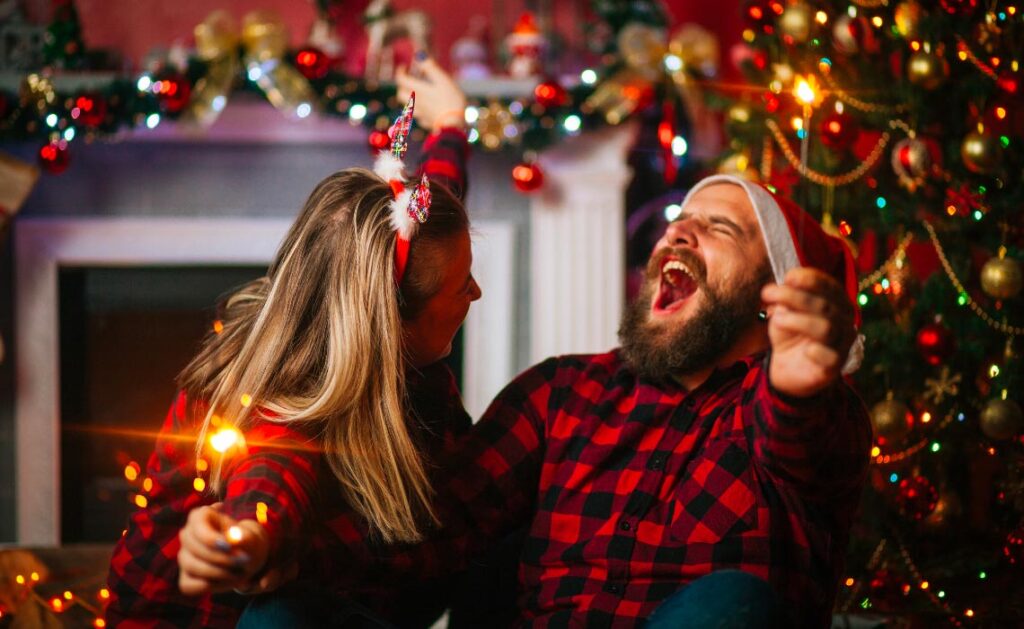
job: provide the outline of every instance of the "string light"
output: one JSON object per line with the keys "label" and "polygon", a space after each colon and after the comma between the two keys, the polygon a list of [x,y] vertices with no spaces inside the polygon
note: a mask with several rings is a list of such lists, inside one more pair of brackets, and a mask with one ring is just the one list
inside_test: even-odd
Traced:
{"label": "string light", "polygon": [[213,434],[209,438],[209,442],[212,448],[219,453],[223,454],[232,448],[244,442],[244,439],[238,430],[229,426],[225,426]]}
{"label": "string light", "polygon": [[240,526],[234,525],[229,528],[226,535],[228,540],[233,543],[238,543],[242,541],[243,535],[243,531]]}
{"label": "string light", "polygon": [[193,486],[196,492],[203,492],[206,487],[206,483],[204,479],[200,477],[196,477],[193,482]]}
{"label": "string light", "polygon": [[262,525],[266,524],[268,520],[268,505],[264,502],[258,502],[256,508],[256,518],[258,523]]}
{"label": "string light", "polygon": [[243,407],[247,408],[251,405],[252,401],[252,397],[249,393],[245,393],[241,395],[240,402]]}

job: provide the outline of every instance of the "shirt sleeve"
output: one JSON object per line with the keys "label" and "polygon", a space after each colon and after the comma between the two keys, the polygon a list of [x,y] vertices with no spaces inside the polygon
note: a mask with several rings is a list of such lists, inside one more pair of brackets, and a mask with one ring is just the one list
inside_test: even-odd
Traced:
{"label": "shirt sleeve", "polygon": [[249,519],[260,521],[270,540],[270,548],[266,568],[280,566],[284,560],[300,557],[308,547],[314,529],[319,467],[321,463],[320,449],[317,442],[287,424],[260,419],[245,432],[246,452],[226,462],[223,475],[225,481],[222,510],[236,520]]}
{"label": "shirt sleeve", "polygon": [[866,409],[858,396],[845,382],[840,381],[816,395],[806,398],[792,397],[776,390],[769,381],[767,361],[762,368],[754,370],[747,407],[753,416],[756,433],[753,450],[762,467],[781,481],[790,485],[806,498],[817,501],[831,501],[846,494],[860,491],[867,470],[871,440],[871,429]]}
{"label": "shirt sleeve", "polygon": [[424,144],[418,174],[426,174],[430,180],[445,185],[461,200],[465,201],[468,184],[466,171],[469,154],[468,138],[464,132],[455,128],[443,128],[429,136]]}

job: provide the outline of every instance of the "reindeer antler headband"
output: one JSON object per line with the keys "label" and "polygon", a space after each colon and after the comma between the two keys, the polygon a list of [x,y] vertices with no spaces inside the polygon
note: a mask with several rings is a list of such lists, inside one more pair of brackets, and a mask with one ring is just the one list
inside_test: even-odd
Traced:
{"label": "reindeer antler headband", "polygon": [[400,285],[408,262],[410,243],[420,224],[425,223],[429,219],[431,200],[428,179],[424,173],[420,181],[410,188],[406,186],[403,173],[404,165],[403,159],[408,147],[408,137],[412,126],[415,103],[415,93],[413,93],[403,110],[389,130],[391,144],[388,151],[382,151],[375,161],[374,172],[390,184],[394,198],[389,202],[391,224],[396,231],[395,262],[395,282]]}

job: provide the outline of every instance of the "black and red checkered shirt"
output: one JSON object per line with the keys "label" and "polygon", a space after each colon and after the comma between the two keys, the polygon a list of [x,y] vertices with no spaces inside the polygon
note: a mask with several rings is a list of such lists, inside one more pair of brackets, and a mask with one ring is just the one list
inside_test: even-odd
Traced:
{"label": "black and red checkered shirt", "polygon": [[448,520],[471,545],[483,544],[521,526],[530,527],[520,563],[520,607],[523,624],[534,627],[627,627],[639,625],[667,597],[695,579],[718,569],[740,569],[768,580],[789,605],[801,626],[827,626],[851,523],[868,465],[871,429],[862,401],[842,382],[811,399],[790,399],[774,391],[768,382],[766,355],[752,356],[716,373],[690,393],[675,383],[641,380],[615,351],[604,355],[551,358],[521,375],[500,394],[460,448],[459,459],[444,490],[455,492]]}
{"label": "black and red checkered shirt", "polygon": [[[224,511],[237,519],[256,519],[257,503],[267,504],[267,530],[272,544],[269,564],[280,565],[307,552],[310,557],[332,557],[326,569],[318,559],[302,562],[300,576],[322,579],[332,568],[344,565],[350,595],[385,617],[417,612],[396,606],[411,589],[420,592],[426,585],[413,574],[404,579],[394,575],[383,554],[386,547],[371,537],[367,522],[350,508],[328,466],[321,459],[316,438],[288,426],[264,421],[247,430],[248,456],[226,461]],[[181,392],[170,408],[144,473],[154,483],[147,495],[148,505],[132,514],[125,533],[114,549],[108,580],[111,595],[106,612],[108,626],[137,627],[233,627],[247,600],[234,593],[188,598],[178,591],[178,534],[192,508],[216,502],[216,497],[193,486],[197,476],[208,485],[208,473],[196,470],[195,439],[207,409]],[[470,427],[453,374],[441,363],[408,375],[410,427],[434,473],[439,469],[443,451]],[[465,191],[466,135],[459,130],[447,129],[431,136],[424,145],[421,171],[461,196]]]}

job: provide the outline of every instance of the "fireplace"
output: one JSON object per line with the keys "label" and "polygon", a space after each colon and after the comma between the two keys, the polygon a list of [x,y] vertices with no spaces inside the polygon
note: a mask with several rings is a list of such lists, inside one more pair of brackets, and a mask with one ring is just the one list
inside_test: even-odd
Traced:
{"label": "fireplace", "polygon": [[[17,527],[19,543],[44,545],[116,539],[143,478],[129,482],[124,471],[133,461],[143,468],[174,391],[173,377],[188,360],[213,319],[212,307],[224,291],[264,272],[291,221],[280,219],[94,219],[23,219],[16,223],[16,417]],[[474,273],[490,291],[472,310],[459,339],[455,370],[462,373],[464,400],[474,417],[513,374],[514,303],[516,235],[514,224],[497,220],[475,222]]]}

